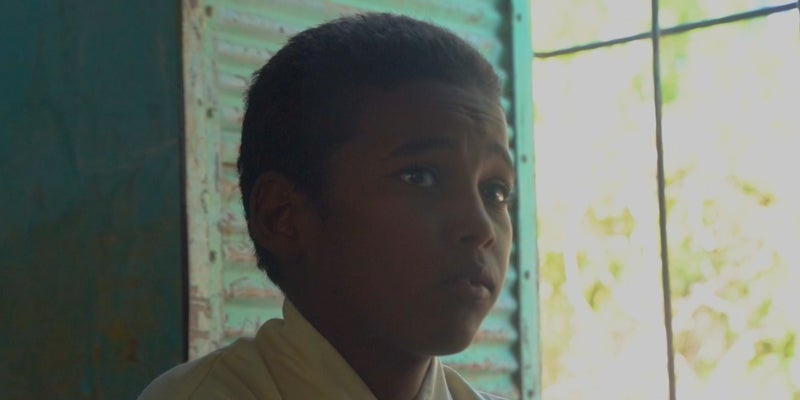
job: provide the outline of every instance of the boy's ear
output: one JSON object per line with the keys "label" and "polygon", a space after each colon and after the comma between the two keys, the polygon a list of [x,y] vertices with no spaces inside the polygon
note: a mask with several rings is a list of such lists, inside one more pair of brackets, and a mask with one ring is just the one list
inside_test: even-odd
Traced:
{"label": "boy's ear", "polygon": [[297,220],[300,195],[295,189],[295,185],[282,175],[276,172],[271,171],[263,174],[257,179],[250,194],[249,205],[250,222],[248,220],[248,227],[254,240],[259,245],[272,253],[280,259],[292,258],[299,249]]}

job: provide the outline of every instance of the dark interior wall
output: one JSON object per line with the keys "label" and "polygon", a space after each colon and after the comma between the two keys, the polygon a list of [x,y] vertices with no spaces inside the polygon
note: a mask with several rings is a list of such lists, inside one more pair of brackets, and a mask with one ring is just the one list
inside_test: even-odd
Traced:
{"label": "dark interior wall", "polygon": [[0,19],[0,318],[0,399],[133,399],[146,383],[163,370],[184,358],[184,266],[181,173],[180,2],[155,0],[111,1],[26,0],[4,3]]}

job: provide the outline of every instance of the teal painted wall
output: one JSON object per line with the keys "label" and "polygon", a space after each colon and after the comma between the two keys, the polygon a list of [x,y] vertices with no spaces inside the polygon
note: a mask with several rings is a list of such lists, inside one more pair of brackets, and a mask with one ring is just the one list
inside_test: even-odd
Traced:
{"label": "teal painted wall", "polygon": [[127,2],[30,0],[5,3],[0,18],[0,319],[0,399],[132,399],[152,377],[184,358],[184,266],[181,172],[180,2],[149,0]]}

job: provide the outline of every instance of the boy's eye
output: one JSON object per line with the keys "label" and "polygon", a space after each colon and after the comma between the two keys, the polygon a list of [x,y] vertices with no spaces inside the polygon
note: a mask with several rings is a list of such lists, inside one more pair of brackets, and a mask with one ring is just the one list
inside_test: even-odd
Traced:
{"label": "boy's eye", "polygon": [[511,201],[512,191],[508,185],[502,182],[491,182],[484,185],[481,189],[481,193],[486,201],[499,205],[507,205]]}
{"label": "boy's eye", "polygon": [[417,186],[431,188],[436,186],[438,182],[435,174],[431,169],[423,167],[412,167],[406,169],[400,173],[399,178],[405,182]]}

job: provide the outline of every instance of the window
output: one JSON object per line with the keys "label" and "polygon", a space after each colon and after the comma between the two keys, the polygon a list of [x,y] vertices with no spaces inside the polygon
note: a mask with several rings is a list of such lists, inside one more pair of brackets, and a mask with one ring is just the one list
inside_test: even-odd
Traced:
{"label": "window", "polygon": [[[666,399],[672,384],[678,399],[800,399],[800,352],[796,350],[800,324],[797,289],[800,284],[800,185],[796,176],[800,168],[800,127],[797,116],[800,99],[800,35],[797,4],[771,0],[742,0],[654,1],[661,37],[653,41],[650,2],[619,0],[531,1],[532,19],[535,153],[539,239],[543,400],[602,398],[631,399]],[[662,260],[661,239],[667,240],[666,260]],[[656,131],[662,132],[663,148],[657,147]],[[671,315],[665,318],[664,303],[670,305]],[[663,159],[663,174],[659,174],[658,157]],[[663,272],[668,273],[668,286],[662,283]]]}

